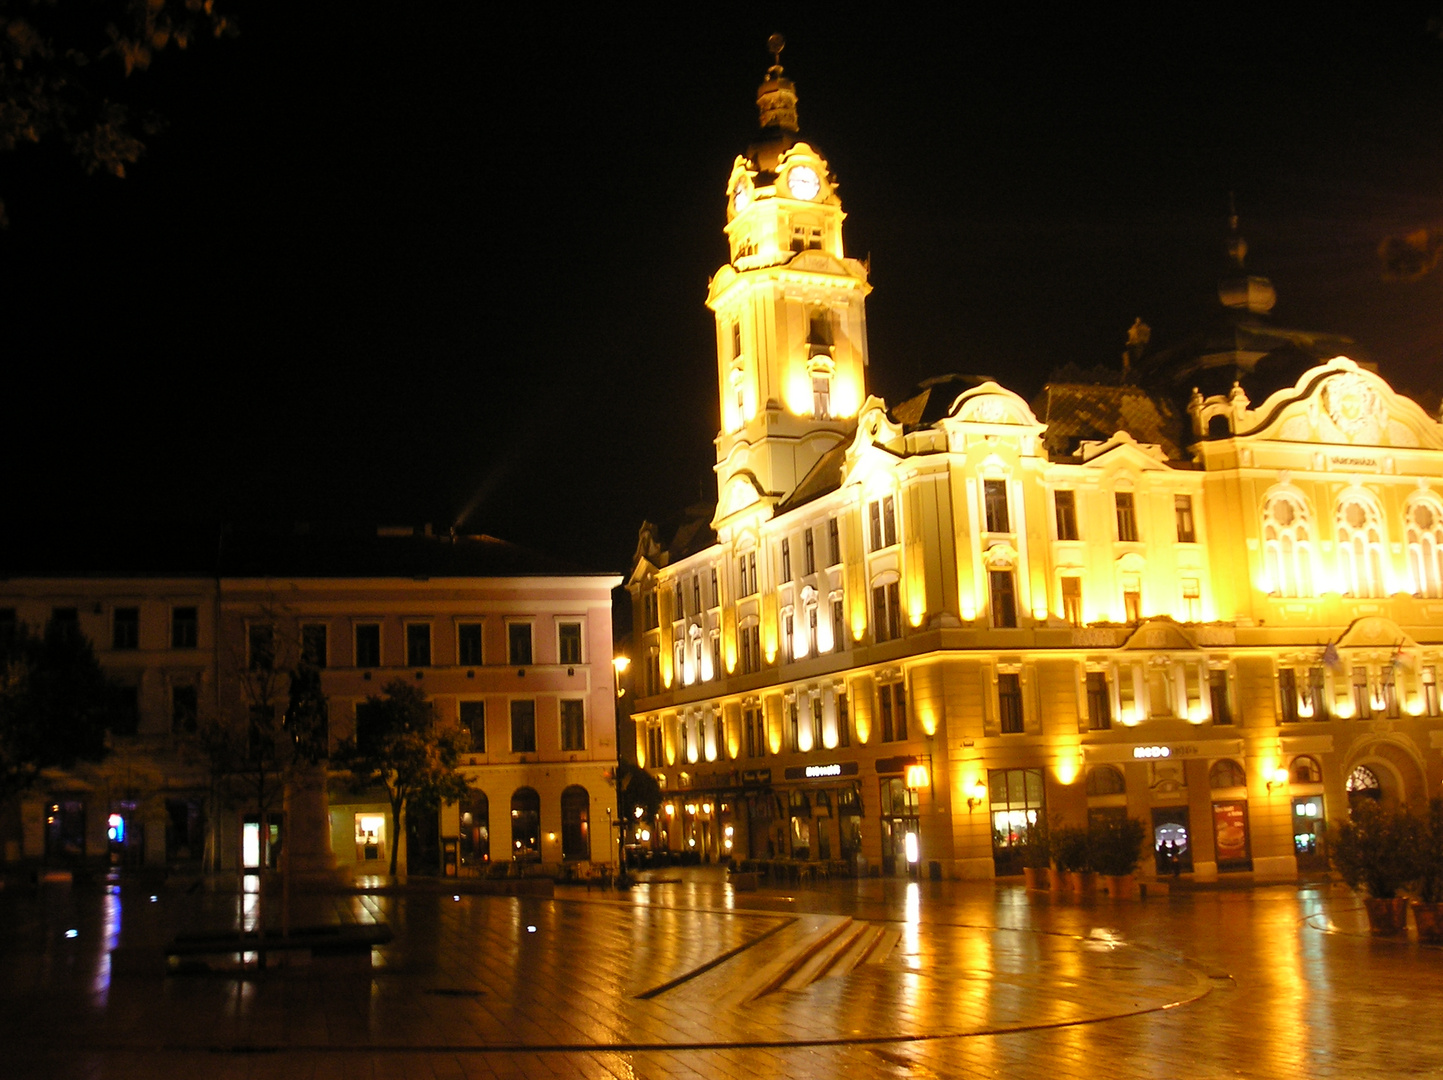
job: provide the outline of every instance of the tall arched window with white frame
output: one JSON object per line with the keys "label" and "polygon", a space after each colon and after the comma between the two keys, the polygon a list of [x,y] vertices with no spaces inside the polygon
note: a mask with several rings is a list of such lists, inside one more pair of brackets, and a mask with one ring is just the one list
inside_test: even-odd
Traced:
{"label": "tall arched window with white frame", "polygon": [[1414,595],[1432,598],[1443,597],[1443,507],[1432,498],[1420,497],[1410,501],[1405,512],[1405,526],[1411,582]]}
{"label": "tall arched window with white frame", "polygon": [[1349,493],[1340,500],[1335,517],[1335,532],[1338,548],[1338,569],[1340,590],[1347,595],[1355,597],[1382,597],[1386,591],[1384,568],[1384,542],[1379,512],[1372,499],[1360,493]]}
{"label": "tall arched window with white frame", "polygon": [[1287,492],[1279,492],[1270,496],[1264,504],[1262,527],[1265,571],[1270,591],[1284,597],[1307,597],[1313,595],[1312,555],[1313,547],[1313,534],[1308,510],[1300,497]]}

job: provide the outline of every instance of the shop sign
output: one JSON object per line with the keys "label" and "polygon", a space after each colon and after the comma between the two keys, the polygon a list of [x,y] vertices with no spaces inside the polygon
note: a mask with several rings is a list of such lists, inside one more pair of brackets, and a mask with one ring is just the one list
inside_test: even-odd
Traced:
{"label": "shop sign", "polygon": [[791,767],[785,769],[785,780],[823,780],[843,776],[857,775],[859,770],[858,762],[853,761],[836,763]]}
{"label": "shop sign", "polygon": [[1242,863],[1248,860],[1248,841],[1246,803],[1242,801],[1231,801],[1213,803],[1216,860],[1219,864]]}
{"label": "shop sign", "polygon": [[1164,759],[1173,757],[1194,755],[1198,754],[1198,747],[1193,745],[1173,746],[1156,745],[1152,746],[1137,746],[1132,748],[1132,758],[1137,759]]}
{"label": "shop sign", "polygon": [[768,767],[767,769],[749,770],[742,771],[742,781],[744,785],[751,786],[766,785],[771,783],[771,771]]}

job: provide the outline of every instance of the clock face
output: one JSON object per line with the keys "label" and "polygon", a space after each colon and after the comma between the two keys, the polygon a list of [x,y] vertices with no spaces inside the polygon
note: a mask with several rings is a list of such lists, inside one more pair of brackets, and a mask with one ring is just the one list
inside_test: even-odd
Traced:
{"label": "clock face", "polygon": [[797,166],[788,171],[787,178],[787,185],[792,197],[804,200],[814,199],[820,190],[820,183],[816,172],[808,166]]}
{"label": "clock face", "polygon": [[734,213],[739,215],[746,209],[750,202],[751,198],[751,193],[749,188],[745,187],[738,187],[733,195],[733,209]]}

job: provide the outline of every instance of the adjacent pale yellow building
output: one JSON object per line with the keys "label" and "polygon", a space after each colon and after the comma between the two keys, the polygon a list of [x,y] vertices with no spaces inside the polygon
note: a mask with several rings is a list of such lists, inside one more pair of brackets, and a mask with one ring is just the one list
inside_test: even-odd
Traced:
{"label": "adjacent pale yellow building", "polygon": [[[1042,815],[1073,822],[1122,813],[1137,817],[1199,877],[1237,870],[1284,876],[1327,866],[1319,822],[1345,813],[1350,797],[1418,801],[1443,792],[1443,728],[1437,686],[1443,641],[1443,425],[1364,364],[1315,352],[1323,338],[1276,329],[1267,320],[1272,284],[1241,271],[1245,247],[1234,237],[1238,274],[1219,289],[1230,344],[1143,374],[1148,386],[1052,384],[1031,404],[997,382],[941,377],[894,407],[865,393],[867,267],[844,253],[841,203],[829,164],[797,134],[795,89],[775,65],[758,93],[762,131],[726,181],[728,261],[713,277],[706,302],[716,315],[719,412],[716,503],[709,520],[693,515],[671,536],[644,525],[628,585],[635,601],[635,752],[667,793],[653,843],[709,859],[787,857],[861,869],[984,877],[1016,871],[1026,823]],[[1170,397],[1184,379],[1221,392]]]}

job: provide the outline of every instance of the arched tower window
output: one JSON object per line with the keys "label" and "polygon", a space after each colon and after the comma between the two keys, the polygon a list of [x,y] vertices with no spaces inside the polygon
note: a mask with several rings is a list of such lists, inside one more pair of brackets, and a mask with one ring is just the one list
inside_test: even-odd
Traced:
{"label": "arched tower window", "polygon": [[1405,525],[1408,559],[1413,590],[1416,595],[1433,598],[1443,597],[1443,508],[1432,499],[1420,498],[1409,503],[1405,515]]}
{"label": "arched tower window", "polygon": [[1289,493],[1279,493],[1270,496],[1264,506],[1262,527],[1265,567],[1274,592],[1284,597],[1307,597],[1313,595],[1312,557],[1314,537],[1307,509],[1300,498]]}
{"label": "arched tower window", "polygon": [[1383,536],[1376,504],[1361,494],[1344,495],[1338,506],[1335,518],[1335,531],[1338,547],[1340,585],[1346,594],[1355,597],[1378,597],[1384,595],[1385,586],[1384,569]]}

